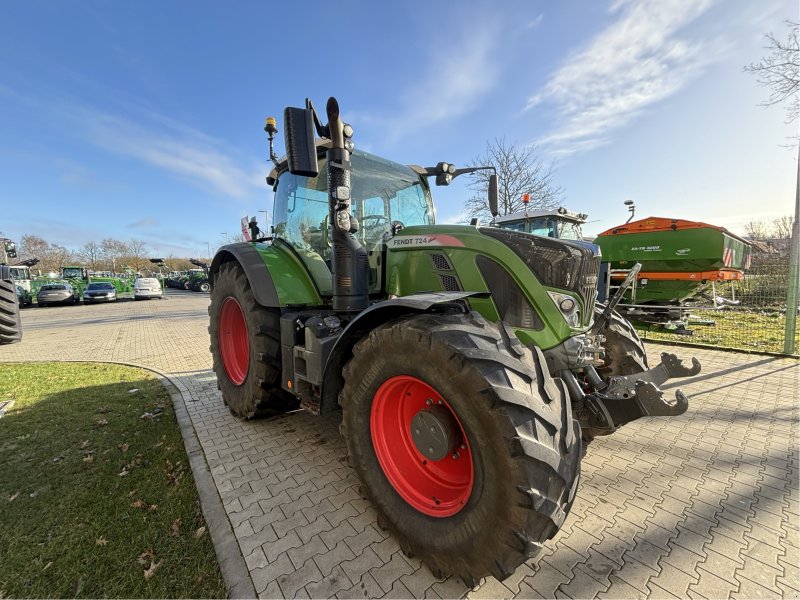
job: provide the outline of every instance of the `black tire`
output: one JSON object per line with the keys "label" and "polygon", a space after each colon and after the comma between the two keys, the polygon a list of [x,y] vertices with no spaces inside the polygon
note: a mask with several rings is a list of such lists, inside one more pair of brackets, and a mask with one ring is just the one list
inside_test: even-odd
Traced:
{"label": "black tire", "polygon": [[[408,315],[380,326],[357,343],[344,370],[345,382],[339,399],[343,410],[342,430],[353,467],[363,483],[362,488],[405,552],[421,557],[437,576],[451,574],[459,576],[467,585],[473,585],[489,573],[501,581],[511,575],[518,565],[537,553],[542,543],[557,533],[571,507],[579,479],[581,450],[580,426],[573,418],[564,382],[550,377],[542,351],[525,347],[514,337],[475,313]],[[449,517],[430,516],[417,510],[396,491],[381,467],[372,442],[371,413],[376,392],[383,383],[396,376],[411,376],[433,387],[452,408],[467,438],[473,462],[473,484],[462,509]]]}
{"label": "black tire", "polygon": [[[300,401],[280,387],[281,377],[280,309],[262,307],[256,301],[246,276],[239,263],[229,261],[221,266],[211,296],[211,303],[209,307],[210,323],[209,330],[214,369],[223,398],[232,414],[243,419],[277,415],[296,408]],[[235,300],[241,308],[246,326],[243,335],[247,336],[248,359],[245,378],[238,384],[233,381],[226,370],[219,341],[220,329],[220,316],[223,304],[229,298]]]}
{"label": "black tire", "polygon": [[22,337],[22,331],[18,299],[15,285],[13,280],[5,279],[0,279],[0,345],[4,345],[19,342]]}
{"label": "black tire", "polygon": [[206,293],[210,292],[211,288],[210,284],[207,280],[202,282],[198,285],[198,288],[201,293],[202,292]]}
{"label": "black tire", "polygon": [[[605,350],[604,365],[598,369],[598,373],[604,378],[623,375],[632,375],[648,370],[648,363],[646,353],[641,340],[631,323],[614,310],[606,326],[599,332],[607,339],[603,345]],[[603,305],[596,305],[595,310],[595,318],[598,318],[604,309]]]}

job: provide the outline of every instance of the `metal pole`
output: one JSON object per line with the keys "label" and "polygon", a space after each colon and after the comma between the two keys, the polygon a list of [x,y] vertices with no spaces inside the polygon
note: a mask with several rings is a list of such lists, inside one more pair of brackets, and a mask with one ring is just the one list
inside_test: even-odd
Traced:
{"label": "metal pole", "polygon": [[788,285],[787,296],[787,307],[784,340],[784,354],[795,354],[795,333],[798,303],[798,289],[800,285],[800,210],[800,145],[798,145],[798,157],[796,191],[795,213],[790,244]]}

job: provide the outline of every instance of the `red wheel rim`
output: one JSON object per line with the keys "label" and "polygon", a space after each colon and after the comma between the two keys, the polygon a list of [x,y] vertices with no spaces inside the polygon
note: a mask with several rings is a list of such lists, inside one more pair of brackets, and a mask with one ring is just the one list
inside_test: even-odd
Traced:
{"label": "red wheel rim", "polygon": [[[451,406],[430,386],[419,379],[409,376],[395,376],[385,381],[376,392],[372,405],[370,423],[372,441],[378,460],[385,475],[399,495],[418,511],[433,517],[449,517],[459,512],[465,505],[470,496],[473,485],[473,464],[470,447],[462,426]],[[455,454],[436,461],[428,459],[419,451],[411,436],[411,420],[419,411],[424,410],[433,403],[444,406],[458,425],[462,439]]]}
{"label": "red wheel rim", "polygon": [[236,299],[228,296],[224,301],[220,311],[218,340],[220,353],[224,369],[229,380],[237,386],[242,384],[246,378],[249,366],[249,338],[247,325],[242,308]]}

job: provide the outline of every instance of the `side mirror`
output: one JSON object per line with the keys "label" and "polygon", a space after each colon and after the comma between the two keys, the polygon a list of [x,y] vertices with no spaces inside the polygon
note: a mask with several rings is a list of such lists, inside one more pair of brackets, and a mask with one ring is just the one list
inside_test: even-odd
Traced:
{"label": "side mirror", "polygon": [[492,174],[489,179],[488,186],[488,202],[490,211],[493,217],[497,217],[499,215],[498,202],[498,180],[496,174]]}
{"label": "side mirror", "polygon": [[316,177],[319,172],[314,133],[313,113],[311,109],[304,109],[292,107],[287,107],[284,112],[284,120],[285,142],[289,171],[294,175],[310,177]]}
{"label": "side mirror", "polygon": [[5,247],[6,253],[9,258],[16,258],[17,256],[16,247],[15,243],[11,242],[6,242]]}

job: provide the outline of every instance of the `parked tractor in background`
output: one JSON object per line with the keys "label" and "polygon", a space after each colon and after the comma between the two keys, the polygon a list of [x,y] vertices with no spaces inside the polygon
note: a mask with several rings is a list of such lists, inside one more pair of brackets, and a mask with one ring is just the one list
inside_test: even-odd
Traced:
{"label": "parked tractor in background", "polygon": [[189,262],[201,268],[190,270],[186,288],[192,291],[208,293],[211,289],[211,286],[208,275],[209,265],[206,263],[197,259],[190,259]]}
{"label": "parked tractor in background", "polygon": [[[273,149],[276,120],[266,120],[273,168],[267,180],[275,192],[273,236],[255,235],[253,241],[222,246],[211,263],[210,346],[219,387],[231,413],[242,419],[285,412],[299,407],[316,414],[342,409],[341,431],[363,491],[404,550],[423,559],[437,575],[455,574],[470,586],[489,573],[502,581],[559,530],[572,506],[578,484],[584,440],[605,435],[640,417],[682,414],[689,402],[679,390],[671,401],[658,387],[671,377],[694,375],[701,369],[696,360],[686,369],[675,355],[664,354],[660,365],[648,370],[644,349],[633,336],[603,336],[617,297],[598,312],[595,308],[600,257],[595,245],[491,227],[437,225],[428,179],[445,186],[458,176],[493,167],[458,168],[443,161],[432,167],[406,166],[354,149],[352,127],[341,120],[337,101],[330,98],[325,125],[311,106],[285,109],[286,157],[279,160]],[[497,215],[497,177],[490,176],[489,205]]]}
{"label": "parked tractor in background", "polygon": [[18,294],[20,301],[20,306],[32,306],[34,294],[32,293],[33,285],[32,287],[33,278],[31,272],[31,267],[35,266],[39,262],[37,258],[32,258],[18,262],[13,265],[9,265],[9,269],[11,277],[16,285],[22,292]]}
{"label": "parked tractor in background", "polygon": [[20,341],[22,337],[22,329],[19,308],[19,300],[15,282],[8,264],[9,260],[17,257],[16,246],[10,239],[0,238],[0,346]]}

